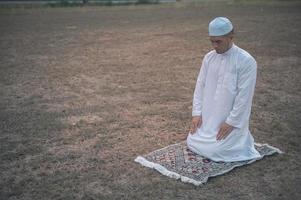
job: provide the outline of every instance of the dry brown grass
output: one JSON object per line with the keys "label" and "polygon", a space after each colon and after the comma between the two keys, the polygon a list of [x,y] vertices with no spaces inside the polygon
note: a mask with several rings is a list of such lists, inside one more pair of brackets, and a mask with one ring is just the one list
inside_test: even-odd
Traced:
{"label": "dry brown grass", "polygon": [[[0,131],[0,199],[210,199],[296,199],[301,196],[297,191],[301,182],[300,175],[300,80],[300,4],[292,2],[262,3],[252,3],[248,4],[182,3],[162,5],[109,7],[60,8],[0,10],[0,56]],[[196,187],[163,177],[159,173],[142,167],[134,162],[134,157],[185,139],[190,122],[192,93],[202,57],[210,48],[206,31],[208,21],[218,15],[230,16],[237,28],[237,44],[246,49],[255,56],[259,64],[257,85],[252,114],[251,128],[256,141],[269,143],[282,149],[286,154],[270,157],[246,167],[238,169],[226,175],[211,179],[207,185]]]}

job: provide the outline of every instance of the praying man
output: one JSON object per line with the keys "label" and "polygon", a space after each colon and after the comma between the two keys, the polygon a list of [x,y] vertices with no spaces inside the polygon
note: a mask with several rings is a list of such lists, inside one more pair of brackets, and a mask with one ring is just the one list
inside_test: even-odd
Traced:
{"label": "praying man", "polygon": [[253,57],[246,51],[237,46],[233,43],[234,31],[233,26],[230,20],[224,17],[217,17],[209,23],[209,35],[213,50],[206,54],[203,59],[201,68],[197,80],[193,98],[192,119],[191,128],[187,138],[187,145],[190,150],[214,161],[233,162],[254,159],[261,157],[259,153],[254,146],[254,139],[249,130],[249,121],[253,96],[256,82],[257,63]]}

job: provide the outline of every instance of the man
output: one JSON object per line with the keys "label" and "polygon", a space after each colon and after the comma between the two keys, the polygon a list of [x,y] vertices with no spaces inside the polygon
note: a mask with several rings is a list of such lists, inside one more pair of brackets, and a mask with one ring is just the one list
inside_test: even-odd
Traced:
{"label": "man", "polygon": [[220,161],[229,162],[239,161],[259,158],[261,156],[254,147],[254,140],[249,130],[249,120],[253,95],[256,81],[256,77],[257,65],[255,60],[250,54],[233,43],[234,31],[233,26],[229,19],[222,17],[217,17],[209,23],[209,32],[210,40],[214,49],[205,55],[202,64],[194,92],[191,129],[187,139],[188,148],[195,153],[202,155],[216,162]]}

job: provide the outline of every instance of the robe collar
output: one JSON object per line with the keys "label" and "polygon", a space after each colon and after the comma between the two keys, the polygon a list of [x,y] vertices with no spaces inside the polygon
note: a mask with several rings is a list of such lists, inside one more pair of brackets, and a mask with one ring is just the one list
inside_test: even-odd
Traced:
{"label": "robe collar", "polygon": [[232,53],[236,45],[233,43],[232,42],[232,46],[225,52],[219,55],[226,56],[227,56],[231,54],[231,51]]}

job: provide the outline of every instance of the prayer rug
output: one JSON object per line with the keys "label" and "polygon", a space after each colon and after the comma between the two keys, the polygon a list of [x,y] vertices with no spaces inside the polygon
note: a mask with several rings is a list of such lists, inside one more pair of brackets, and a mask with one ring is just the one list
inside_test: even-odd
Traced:
{"label": "prayer rug", "polygon": [[228,172],[237,167],[249,164],[261,159],[265,156],[271,155],[277,153],[282,153],[280,150],[267,144],[262,144],[256,143],[255,147],[260,154],[262,154],[260,158],[251,160],[234,162],[215,162],[209,159],[202,156],[198,155],[191,151],[187,148],[186,141],[180,143],[174,144],[161,149],[156,150],[150,153],[143,156],[138,156],[135,161],[146,167],[152,168],[156,170],[162,174],[172,178],[179,179],[183,182],[191,183],[197,186],[207,182],[208,178],[224,174]]}

